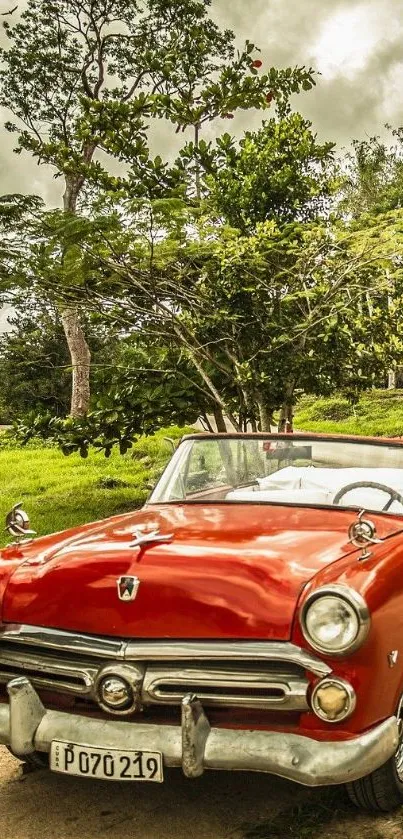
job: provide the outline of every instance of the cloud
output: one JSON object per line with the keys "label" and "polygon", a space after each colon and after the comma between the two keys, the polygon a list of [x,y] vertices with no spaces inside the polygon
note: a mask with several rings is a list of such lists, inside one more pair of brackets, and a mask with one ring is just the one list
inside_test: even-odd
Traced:
{"label": "cloud", "polygon": [[370,65],[373,54],[377,52],[378,45],[384,42],[389,45],[401,36],[401,21],[394,19],[393,15],[379,15],[379,7],[374,7],[372,3],[364,3],[338,10],[325,20],[313,49],[314,59],[325,79],[332,79],[340,75],[352,79],[360,72]]}

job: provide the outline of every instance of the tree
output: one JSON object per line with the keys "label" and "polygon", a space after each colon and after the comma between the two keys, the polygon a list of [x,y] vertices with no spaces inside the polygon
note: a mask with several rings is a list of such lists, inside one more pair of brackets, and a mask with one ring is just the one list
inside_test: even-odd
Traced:
{"label": "tree", "polygon": [[[192,366],[220,418],[224,411],[236,429],[243,428],[247,422],[268,431],[276,409],[282,408],[282,422],[290,420],[297,387],[322,392],[328,390],[337,382],[353,387],[354,372],[350,360],[359,370],[363,387],[386,354],[393,318],[378,305],[379,293],[385,294],[382,271],[388,241],[382,254],[372,241],[360,241],[344,222],[333,227],[327,207],[335,186],[332,145],[320,146],[304,120],[288,115],[248,136],[247,153],[244,144],[230,144],[226,166],[211,167],[203,178],[203,190],[211,189],[204,206],[214,217],[202,216],[183,200],[131,201],[107,204],[103,214],[93,220],[77,219],[66,225],[57,213],[48,216],[47,249],[74,246],[78,255],[65,293],[84,300],[120,327],[149,336],[149,340],[176,347]],[[243,231],[225,226],[224,211],[240,219]],[[365,332],[372,324],[374,341],[369,346],[365,341]],[[233,185],[232,201],[227,202],[227,184]],[[252,172],[247,164],[249,154],[255,163]],[[285,148],[287,152],[287,173],[283,175]],[[214,161],[214,149],[209,151],[209,162]],[[81,276],[73,287],[72,277]],[[49,271],[48,284],[55,279]]]}
{"label": "tree", "polygon": [[[15,306],[10,321],[12,330],[0,337],[0,422],[9,423],[28,415],[50,413],[55,416],[65,416],[69,409],[70,397],[70,359],[59,314],[56,308],[31,295]],[[94,324],[87,317],[86,330],[94,360],[92,378],[95,379],[96,371],[105,364],[111,365],[117,341],[116,336],[107,331],[104,325],[98,323]]]}
{"label": "tree", "polygon": [[[403,129],[391,129],[392,139],[389,143],[381,141],[379,137],[372,137],[364,141],[353,141],[353,151],[347,155],[339,209],[342,214],[346,214],[353,219],[356,227],[364,232],[368,227],[371,232],[377,223],[384,227],[383,219],[390,225],[391,219],[389,213],[403,207]],[[402,256],[397,252],[394,264],[385,263],[385,275],[388,279],[386,292],[384,296],[384,305],[393,310],[396,293],[394,277],[396,266]],[[393,390],[402,379],[402,371],[397,364],[397,358],[391,358],[392,363],[387,373],[388,388]]]}
{"label": "tree", "polygon": [[[157,202],[150,206],[142,205],[128,218],[126,206],[122,221],[117,215],[92,221],[92,237],[86,221],[81,265],[85,278],[82,284],[68,290],[109,318],[113,324],[147,338],[149,346],[171,346],[197,374],[195,382],[215,408],[226,414],[238,431],[249,421],[255,429],[270,430],[275,410],[281,409],[283,424],[291,419],[297,389],[328,394],[338,386],[351,393],[371,386],[373,378],[392,357],[402,355],[401,318],[402,277],[395,276],[396,299],[393,309],[385,307],[385,264],[392,261],[400,241],[396,217],[364,233],[343,222],[334,227],[330,220],[296,221],[283,226],[273,220],[259,223],[253,233],[244,234],[207,219],[197,229],[187,207],[179,202]],[[167,403],[163,399],[160,409],[144,395],[150,392],[150,368],[145,362],[141,376],[119,375],[105,401],[84,423],[57,427],[58,440],[65,434],[76,448],[91,442],[109,448],[115,442],[126,446],[132,435],[151,429]],[[191,401],[187,388],[174,375],[171,406],[179,385],[179,398]],[[46,434],[55,432],[55,423],[46,426]],[[154,367],[165,370],[159,355]],[[102,226],[102,242],[97,234],[97,224]]]}
{"label": "tree", "polygon": [[[202,124],[239,107],[267,107],[274,92],[280,97],[313,85],[312,72],[301,69],[281,71],[272,68],[268,75],[258,77],[253,58],[254,45],[249,42],[241,53],[235,54],[233,33],[221,32],[208,16],[208,0],[29,0],[19,22],[13,25],[7,21],[3,24],[10,41],[9,49],[0,51],[3,67],[0,73],[0,104],[10,109],[17,118],[17,123],[6,123],[7,130],[18,133],[17,152],[29,151],[40,164],[49,164],[64,181],[63,207],[66,213],[75,215],[87,184],[114,189],[121,187],[121,179],[109,175],[96,153],[101,151],[132,167],[127,183],[135,194],[146,189],[162,190],[167,176],[169,189],[181,186],[174,172],[169,174],[161,158],[151,160],[147,142],[147,119],[167,118],[181,131],[191,126],[197,140]],[[89,384],[90,354],[76,305],[64,303],[59,309],[71,357],[73,380],[71,411],[73,416],[83,415],[88,410],[90,394]],[[63,250],[58,257],[62,262],[71,256]]]}
{"label": "tree", "polygon": [[369,213],[376,215],[401,208],[403,204],[403,129],[395,129],[391,131],[393,140],[389,143],[381,141],[379,137],[372,137],[364,141],[353,141],[352,150],[346,156],[342,166],[344,170],[344,176],[341,182],[341,198],[338,210],[356,219]]}
{"label": "tree", "polygon": [[238,144],[228,133],[221,137],[215,143],[203,146],[200,152],[200,160],[203,167],[208,193],[208,207],[232,227],[244,233],[255,230],[257,223],[275,219],[279,224],[287,224],[295,220],[307,221],[328,215],[332,197],[338,185],[334,160],[334,144],[329,142],[320,144],[312,130],[312,124],[298,113],[288,113],[279,119],[274,117],[263,124],[259,131],[247,131]]}

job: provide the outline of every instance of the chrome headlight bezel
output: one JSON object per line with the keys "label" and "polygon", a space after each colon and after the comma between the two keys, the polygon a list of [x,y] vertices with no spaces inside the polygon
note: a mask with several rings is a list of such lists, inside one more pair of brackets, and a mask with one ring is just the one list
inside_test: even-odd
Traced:
{"label": "chrome headlight bezel", "polygon": [[[369,632],[371,621],[370,613],[367,605],[362,595],[353,589],[347,586],[339,584],[328,585],[323,586],[310,593],[302,605],[300,611],[299,617],[301,629],[305,639],[314,650],[330,657],[338,657],[350,654],[358,649],[364,642]],[[306,621],[308,612],[313,603],[324,596],[331,597],[335,597],[347,603],[354,611],[357,617],[358,629],[356,636],[352,642],[337,650],[332,649],[312,638],[307,628]]]}

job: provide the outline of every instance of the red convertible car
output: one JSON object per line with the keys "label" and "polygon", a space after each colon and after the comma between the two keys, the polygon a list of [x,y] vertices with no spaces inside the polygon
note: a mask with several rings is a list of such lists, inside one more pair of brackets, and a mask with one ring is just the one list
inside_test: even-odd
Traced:
{"label": "red convertible car", "polygon": [[261,771],[311,786],[345,784],[354,803],[364,808],[386,811],[403,804],[403,444],[390,440],[304,435],[200,435],[184,437],[143,510],[33,540],[27,518],[18,504],[8,517],[8,527],[17,540],[0,552],[0,740],[17,758],[71,775],[125,781],[162,781],[165,767],[180,766],[190,779],[209,769]]}

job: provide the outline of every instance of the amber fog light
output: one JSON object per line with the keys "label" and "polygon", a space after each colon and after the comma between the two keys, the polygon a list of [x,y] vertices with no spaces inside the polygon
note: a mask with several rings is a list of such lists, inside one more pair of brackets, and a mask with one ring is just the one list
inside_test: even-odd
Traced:
{"label": "amber fog light", "polygon": [[311,701],[312,709],[318,717],[328,722],[335,723],[342,721],[352,714],[356,706],[356,697],[355,692],[351,685],[342,679],[336,679],[326,678],[317,684],[312,693]]}

